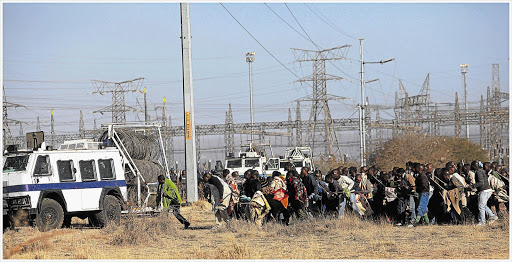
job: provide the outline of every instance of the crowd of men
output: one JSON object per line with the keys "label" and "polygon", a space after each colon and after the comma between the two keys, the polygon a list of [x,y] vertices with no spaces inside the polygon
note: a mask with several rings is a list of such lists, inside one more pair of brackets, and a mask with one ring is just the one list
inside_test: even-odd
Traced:
{"label": "crowd of men", "polygon": [[404,168],[396,167],[389,171],[380,170],[377,166],[368,167],[341,167],[331,170],[325,176],[319,169],[311,172],[307,166],[298,171],[290,165],[286,166],[286,175],[276,171],[269,177],[262,177],[257,170],[246,170],[242,176],[235,171],[231,173],[226,169],[220,174],[205,173],[202,179],[204,195],[212,205],[218,226],[234,219],[248,219],[260,226],[265,222],[273,220],[289,225],[291,216],[297,219],[307,219],[318,216],[328,216],[343,219],[347,210],[360,218],[383,219],[398,226],[406,226],[411,227],[419,225],[476,223],[480,225],[491,224],[501,217],[508,216],[509,175],[507,170],[496,163],[475,161],[470,164],[448,162],[441,168],[436,168],[430,163],[425,164],[408,162]]}

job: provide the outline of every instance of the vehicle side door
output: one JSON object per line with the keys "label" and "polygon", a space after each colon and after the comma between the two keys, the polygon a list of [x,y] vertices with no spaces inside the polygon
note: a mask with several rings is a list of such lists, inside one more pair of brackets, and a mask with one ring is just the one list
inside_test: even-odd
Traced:
{"label": "vehicle side door", "polygon": [[53,183],[54,181],[53,174],[53,170],[49,155],[37,155],[36,158],[34,168],[32,171],[32,176],[33,184],[46,184]]}
{"label": "vehicle side door", "polygon": [[70,212],[82,211],[82,192],[83,190],[80,184],[81,184],[77,179],[77,175],[76,161],[70,158],[64,157],[56,160],[56,169],[59,181],[59,187],[61,190],[67,205],[67,211]]}
{"label": "vehicle side door", "polygon": [[81,183],[83,189],[81,190],[82,208],[84,210],[99,210],[99,198],[101,194],[101,187],[99,186],[100,182],[98,182],[99,178],[97,166],[97,160],[93,159],[87,159],[83,160],[78,160],[78,173]]}

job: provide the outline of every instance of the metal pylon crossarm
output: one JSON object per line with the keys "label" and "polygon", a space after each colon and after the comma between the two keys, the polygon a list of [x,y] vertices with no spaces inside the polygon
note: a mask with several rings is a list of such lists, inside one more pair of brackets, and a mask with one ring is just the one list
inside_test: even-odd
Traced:
{"label": "metal pylon crossarm", "polygon": [[112,93],[112,104],[106,108],[95,111],[100,113],[107,112],[112,112],[112,123],[126,123],[126,115],[127,107],[125,103],[125,93],[129,92],[133,92],[140,91],[144,78],[140,77],[135,79],[119,82],[114,82],[95,80],[91,80],[91,81],[95,88],[93,94],[98,93],[102,95],[105,93]]}

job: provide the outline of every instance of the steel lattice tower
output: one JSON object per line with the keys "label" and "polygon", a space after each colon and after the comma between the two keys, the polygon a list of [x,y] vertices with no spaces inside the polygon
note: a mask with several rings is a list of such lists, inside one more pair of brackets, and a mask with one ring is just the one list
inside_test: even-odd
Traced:
{"label": "steel lattice tower", "polygon": [[200,160],[200,137],[199,133],[200,131],[200,127],[196,126],[196,137],[195,135],[196,141],[196,159],[197,165],[199,168]]}
{"label": "steel lattice tower", "polygon": [[51,109],[51,118],[50,129],[51,145],[54,146],[55,146],[55,142],[54,138],[55,134],[54,125],[54,116],[53,109]]}
{"label": "steel lattice tower", "polygon": [[492,125],[493,120],[491,116],[492,116],[493,107],[493,100],[491,96],[490,86],[487,86],[487,97],[486,102],[487,100],[486,109],[486,123],[488,124],[487,129],[487,133],[485,134],[486,142],[487,147],[486,148],[489,152],[489,158],[492,159],[493,157],[493,151],[492,153],[494,132]]}
{"label": "steel lattice tower", "polygon": [[300,101],[297,101],[296,114],[296,146],[301,147],[302,145],[302,125],[301,118],[300,105]]}
{"label": "steel lattice tower", "polygon": [[228,139],[229,140],[228,130],[229,120],[228,112],[226,110],[225,115],[225,127],[224,138],[225,150],[224,152],[226,157],[227,156],[229,155],[228,143],[229,143]]}
{"label": "steel lattice tower", "polygon": [[479,118],[480,130],[480,146],[485,149],[487,148],[486,137],[485,135],[487,131],[486,126],[484,114],[485,110],[484,103],[483,95],[481,95],[480,106],[480,114]]}
{"label": "steel lattice tower", "polygon": [[410,96],[401,80],[399,80],[399,95],[395,92],[395,106],[394,110],[395,112],[396,126],[394,132],[395,136],[398,135],[398,126],[401,126],[402,132],[410,132],[414,130],[416,132],[425,132],[428,134],[433,134],[438,131],[435,123],[436,113],[431,111],[431,107],[436,107],[431,103],[430,92],[430,74],[427,74],[419,94]]}
{"label": "steel lattice tower", "polygon": [[37,131],[41,131],[40,119],[38,115],[37,117],[36,130]]}
{"label": "steel lattice tower", "polygon": [[19,122],[19,136],[22,136],[20,137],[24,136],[24,134],[23,127],[21,122]]}
{"label": "steel lattice tower", "polygon": [[79,130],[80,138],[85,138],[85,131],[84,120],[82,110],[80,110],[80,115],[79,126]]}
{"label": "steel lattice tower", "polygon": [[[163,132],[162,136],[164,145],[163,145],[167,153],[168,161],[168,163],[170,163],[174,164],[174,155],[173,157],[174,151],[174,146],[173,135],[174,131],[171,131],[170,130],[172,130],[171,126],[171,116],[167,114],[166,101],[166,97],[164,97],[163,100],[163,105],[161,106],[155,106],[155,110],[163,109],[162,110],[162,122]],[[143,122],[147,123],[148,116],[146,112],[145,115],[145,121]],[[145,100],[145,111],[147,112],[147,104]],[[144,88],[144,94],[146,94],[146,88]],[[172,133],[170,135],[169,131]]]}
{"label": "steel lattice tower", "polygon": [[234,153],[234,134],[233,117],[231,103],[229,105],[229,109],[226,113],[225,127],[224,138],[226,146],[226,157],[230,153]]}
{"label": "steel lattice tower", "polygon": [[288,123],[289,125],[287,130],[290,135],[288,138],[288,146],[291,147],[293,146],[293,138],[292,131],[293,133],[292,124],[292,120],[291,109],[289,109],[288,112]]}
{"label": "steel lattice tower", "polygon": [[167,156],[168,158],[169,156],[169,149],[168,144],[169,146],[168,139],[169,141],[168,130],[167,116],[166,107],[166,99],[164,96],[163,100],[162,115],[162,123],[164,131],[163,134],[163,146],[166,152]]}
{"label": "steel lattice tower", "polygon": [[[406,125],[410,125],[411,123],[411,116],[412,112],[411,111],[409,95],[406,89],[401,80],[400,78],[399,80],[399,97],[395,92],[395,117],[397,121],[397,126],[400,126],[404,124]],[[407,128],[405,132],[409,132]]]}
{"label": "steel lattice tower", "polygon": [[441,135],[440,134],[440,116],[438,110],[438,105],[437,102],[434,106],[434,114],[433,119],[434,117],[433,130],[433,134],[437,136]]}
{"label": "steel lattice tower", "polygon": [[327,93],[327,80],[341,80],[342,78],[338,76],[330,75],[326,73],[326,61],[337,60],[344,59],[343,51],[345,47],[349,47],[349,45],[342,46],[321,50],[308,50],[292,48],[296,58],[296,62],[312,62],[313,72],[310,76],[297,80],[300,82],[312,82],[312,86],[313,90],[311,98],[301,99],[303,101],[312,101],[310,116],[310,125],[307,127],[306,142],[311,148],[313,153],[315,150],[315,144],[319,142],[316,133],[320,129],[320,125],[323,125],[323,132],[320,142],[326,146],[322,155],[326,155],[330,156],[335,154],[332,147],[334,143],[337,149],[335,153],[339,153],[339,146],[335,132],[332,126],[332,119],[328,104],[328,100],[332,100]]}
{"label": "steel lattice tower", "polygon": [[[174,165],[175,161],[174,154],[174,131],[171,131],[170,137],[168,138],[169,142],[169,151],[168,153],[171,165]],[[172,125],[172,121],[171,116],[170,114],[168,117],[168,123],[167,123],[170,128]],[[166,130],[168,129],[167,127]]]}
{"label": "steel lattice tower", "polygon": [[4,92],[3,111],[3,121],[4,139],[4,146],[8,144],[8,141],[12,141],[13,139],[9,124],[7,108],[7,103],[5,100],[5,92]]}
{"label": "steel lattice tower", "polygon": [[3,112],[3,120],[4,140],[4,147],[8,142],[13,143],[17,143],[12,135],[9,124],[20,124],[23,122],[7,118],[9,117],[8,116],[8,108],[14,108],[21,107],[26,108],[25,106],[13,103],[7,102],[7,100],[5,94],[5,89],[3,89],[3,106],[2,104]]}
{"label": "steel lattice tower", "polygon": [[[379,144],[380,144],[384,141],[383,138],[383,130],[384,129],[380,128],[376,130],[376,138]],[[376,123],[379,127],[381,123],[380,112],[379,108],[376,108]]]}
{"label": "steel lattice tower", "polygon": [[98,93],[102,94],[105,93],[112,93],[112,105],[94,112],[101,112],[99,113],[108,112],[112,112],[112,123],[126,123],[126,113],[127,109],[125,102],[125,92],[132,92],[139,91],[140,88],[144,79],[145,78],[137,78],[135,79],[129,80],[121,82],[112,82],[96,80],[91,80],[96,90],[93,94]]}
{"label": "steel lattice tower", "polygon": [[418,126],[427,131],[427,134],[432,134],[432,129],[433,129],[431,124],[427,122],[426,125],[423,121],[424,117],[426,119],[430,118],[430,101],[431,103],[430,94],[430,73],[428,73],[421,88],[420,92],[417,98],[417,100],[418,100],[416,104],[417,108],[417,117],[420,122]]}
{"label": "steel lattice tower", "polygon": [[454,112],[455,122],[455,136],[459,138],[461,137],[461,115],[460,110],[458,97],[458,93],[456,91],[455,96],[455,108]]}
{"label": "steel lattice tower", "polygon": [[503,152],[502,134],[503,130],[503,124],[499,123],[498,119],[502,117],[499,113],[501,110],[501,100],[500,83],[499,68],[499,64],[492,64],[492,96],[493,97],[487,98],[491,100],[490,104],[491,118],[490,125],[489,129],[491,130],[490,140],[490,160],[501,161],[502,156]]}
{"label": "steel lattice tower", "polygon": [[398,92],[395,91],[395,106],[393,111],[394,111],[395,118],[394,118],[393,122],[392,137],[395,138],[398,136],[399,132],[398,126],[400,125],[400,118],[399,101]]}
{"label": "steel lattice tower", "polygon": [[365,108],[366,108],[364,115],[366,124],[365,126],[366,130],[365,134],[366,136],[364,142],[365,140],[365,148],[368,149],[373,149],[372,145],[374,144],[371,142],[372,138],[371,131],[372,127],[371,114],[371,107],[369,104],[369,99],[366,95],[366,104]]}

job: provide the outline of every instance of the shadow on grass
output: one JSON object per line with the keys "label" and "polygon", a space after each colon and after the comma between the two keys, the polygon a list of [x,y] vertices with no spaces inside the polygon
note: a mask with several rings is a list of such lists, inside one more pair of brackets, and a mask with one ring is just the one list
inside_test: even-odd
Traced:
{"label": "shadow on grass", "polygon": [[67,227],[63,227],[63,228],[74,229],[101,229],[101,227],[89,225],[90,224],[71,224],[71,225]]}
{"label": "shadow on grass", "polygon": [[185,230],[209,230],[214,228],[214,226],[191,226],[187,229]]}

